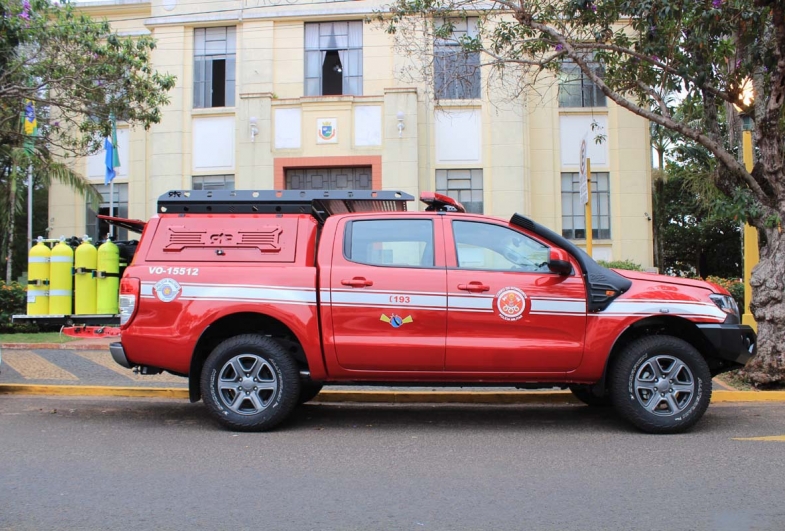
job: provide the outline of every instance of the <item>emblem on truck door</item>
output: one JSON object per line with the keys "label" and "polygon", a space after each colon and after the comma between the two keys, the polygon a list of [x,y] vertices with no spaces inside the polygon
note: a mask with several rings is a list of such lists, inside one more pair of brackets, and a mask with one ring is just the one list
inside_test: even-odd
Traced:
{"label": "emblem on truck door", "polygon": [[398,328],[405,324],[413,322],[413,318],[410,316],[403,318],[395,314],[391,314],[389,317],[383,313],[380,318],[381,321],[388,323],[394,328]]}
{"label": "emblem on truck door", "polygon": [[508,321],[516,321],[521,319],[526,308],[526,296],[523,291],[515,287],[505,287],[496,293],[496,302],[495,306],[499,313],[499,317]]}
{"label": "emblem on truck door", "polygon": [[163,302],[171,302],[178,296],[182,288],[176,280],[169,278],[163,278],[154,285],[156,296]]}

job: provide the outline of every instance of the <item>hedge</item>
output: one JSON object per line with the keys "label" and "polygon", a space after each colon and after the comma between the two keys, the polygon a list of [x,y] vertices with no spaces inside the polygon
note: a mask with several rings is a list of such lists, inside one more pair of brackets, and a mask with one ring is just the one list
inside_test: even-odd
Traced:
{"label": "hedge", "polygon": [[26,286],[15,282],[7,283],[0,280],[0,333],[27,332],[34,332],[38,331],[38,326],[27,324],[12,324],[12,315],[27,313],[27,305]]}

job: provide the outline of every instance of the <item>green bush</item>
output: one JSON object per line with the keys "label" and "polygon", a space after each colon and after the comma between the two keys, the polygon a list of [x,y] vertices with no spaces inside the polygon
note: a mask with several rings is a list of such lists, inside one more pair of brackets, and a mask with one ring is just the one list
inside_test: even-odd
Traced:
{"label": "green bush", "polygon": [[8,283],[0,280],[0,333],[27,332],[33,332],[37,331],[36,325],[18,324],[12,323],[12,315],[21,314],[26,314],[27,297],[26,296],[26,287],[16,282]]}
{"label": "green bush", "polygon": [[607,268],[638,271],[643,271],[642,266],[630,260],[624,260],[610,261],[610,262],[599,260],[598,263],[602,266]]}

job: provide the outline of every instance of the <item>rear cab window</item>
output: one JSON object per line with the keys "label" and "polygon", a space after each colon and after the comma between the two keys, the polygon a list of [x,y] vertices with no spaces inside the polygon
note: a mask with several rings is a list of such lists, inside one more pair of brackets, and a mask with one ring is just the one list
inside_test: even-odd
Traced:
{"label": "rear cab window", "polygon": [[351,221],[346,224],[344,239],[344,258],[352,262],[377,266],[404,267],[424,267],[431,268],[435,266],[434,255],[434,234],[433,221],[429,219],[390,219],[386,220],[363,220]]}

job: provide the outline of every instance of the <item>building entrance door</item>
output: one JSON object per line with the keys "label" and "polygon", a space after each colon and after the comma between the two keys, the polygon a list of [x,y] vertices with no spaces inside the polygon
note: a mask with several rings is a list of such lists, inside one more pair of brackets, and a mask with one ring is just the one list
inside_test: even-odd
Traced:
{"label": "building entrance door", "polygon": [[291,190],[372,190],[372,170],[371,166],[354,167],[310,168],[299,168],[285,169],[285,188]]}

